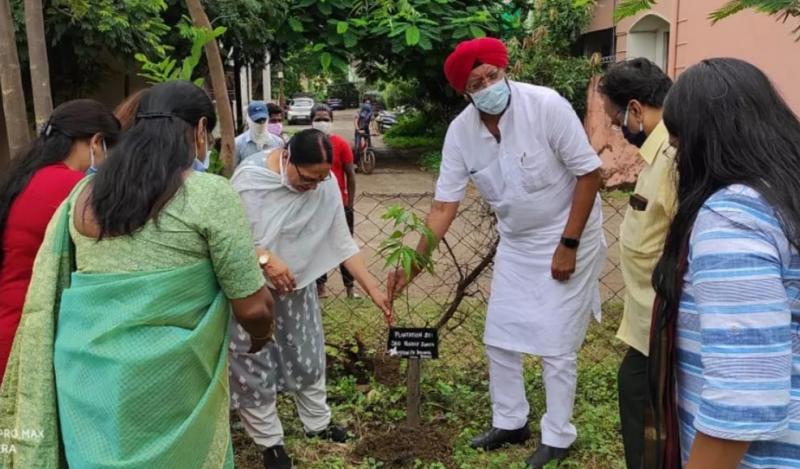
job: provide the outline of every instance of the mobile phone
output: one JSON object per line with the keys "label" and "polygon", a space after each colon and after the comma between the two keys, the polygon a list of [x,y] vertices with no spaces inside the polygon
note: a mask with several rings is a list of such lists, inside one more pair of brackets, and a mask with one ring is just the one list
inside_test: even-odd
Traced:
{"label": "mobile phone", "polygon": [[629,199],[629,203],[633,210],[640,211],[645,211],[648,204],[648,200],[644,197],[638,194],[632,194]]}

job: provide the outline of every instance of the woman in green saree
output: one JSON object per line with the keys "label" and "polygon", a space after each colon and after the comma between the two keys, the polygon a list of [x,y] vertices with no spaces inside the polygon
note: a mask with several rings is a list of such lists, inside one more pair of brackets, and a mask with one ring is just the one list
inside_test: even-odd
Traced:
{"label": "woman in green saree", "polygon": [[228,409],[227,334],[229,310],[250,334],[255,352],[272,337],[272,300],[257,261],[248,224],[239,197],[222,177],[192,171],[193,162],[207,151],[208,134],[216,119],[209,95],[189,82],[171,82],[155,86],[142,97],[135,126],[126,134],[95,176],[80,183],[54,216],[36,260],[32,282],[0,396],[0,442],[13,450],[0,452],[3,468],[65,467],[86,468],[233,468]]}

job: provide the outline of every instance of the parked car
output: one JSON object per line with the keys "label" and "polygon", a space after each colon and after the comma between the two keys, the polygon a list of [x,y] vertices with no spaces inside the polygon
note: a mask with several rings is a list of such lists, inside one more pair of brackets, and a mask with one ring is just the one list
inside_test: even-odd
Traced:
{"label": "parked car", "polygon": [[299,98],[294,98],[289,106],[287,114],[287,119],[290,126],[298,122],[310,122],[311,118],[311,110],[315,103],[313,99],[305,97],[297,97]]}
{"label": "parked car", "polygon": [[376,115],[375,121],[377,122],[378,132],[382,134],[389,130],[392,126],[396,124],[397,120],[397,116],[393,112],[387,111],[381,111]]}
{"label": "parked car", "polygon": [[326,100],[326,104],[333,110],[339,110],[344,109],[344,107],[343,100],[339,98],[329,98]]}

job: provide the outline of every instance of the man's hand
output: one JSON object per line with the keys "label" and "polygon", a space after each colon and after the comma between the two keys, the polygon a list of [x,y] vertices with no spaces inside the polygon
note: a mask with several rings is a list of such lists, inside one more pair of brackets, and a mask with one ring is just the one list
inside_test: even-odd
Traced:
{"label": "man's hand", "polygon": [[567,281],[576,270],[576,260],[577,250],[565,247],[563,244],[559,243],[552,260],[551,269],[551,274],[554,279],[560,281]]}

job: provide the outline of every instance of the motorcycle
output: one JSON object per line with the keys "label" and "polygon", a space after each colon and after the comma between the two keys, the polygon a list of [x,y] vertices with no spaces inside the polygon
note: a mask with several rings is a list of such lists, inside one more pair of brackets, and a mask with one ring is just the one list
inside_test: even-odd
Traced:
{"label": "motorcycle", "polygon": [[378,125],[378,130],[380,134],[384,134],[393,126],[397,123],[398,116],[395,112],[385,111],[380,111],[375,119]]}

